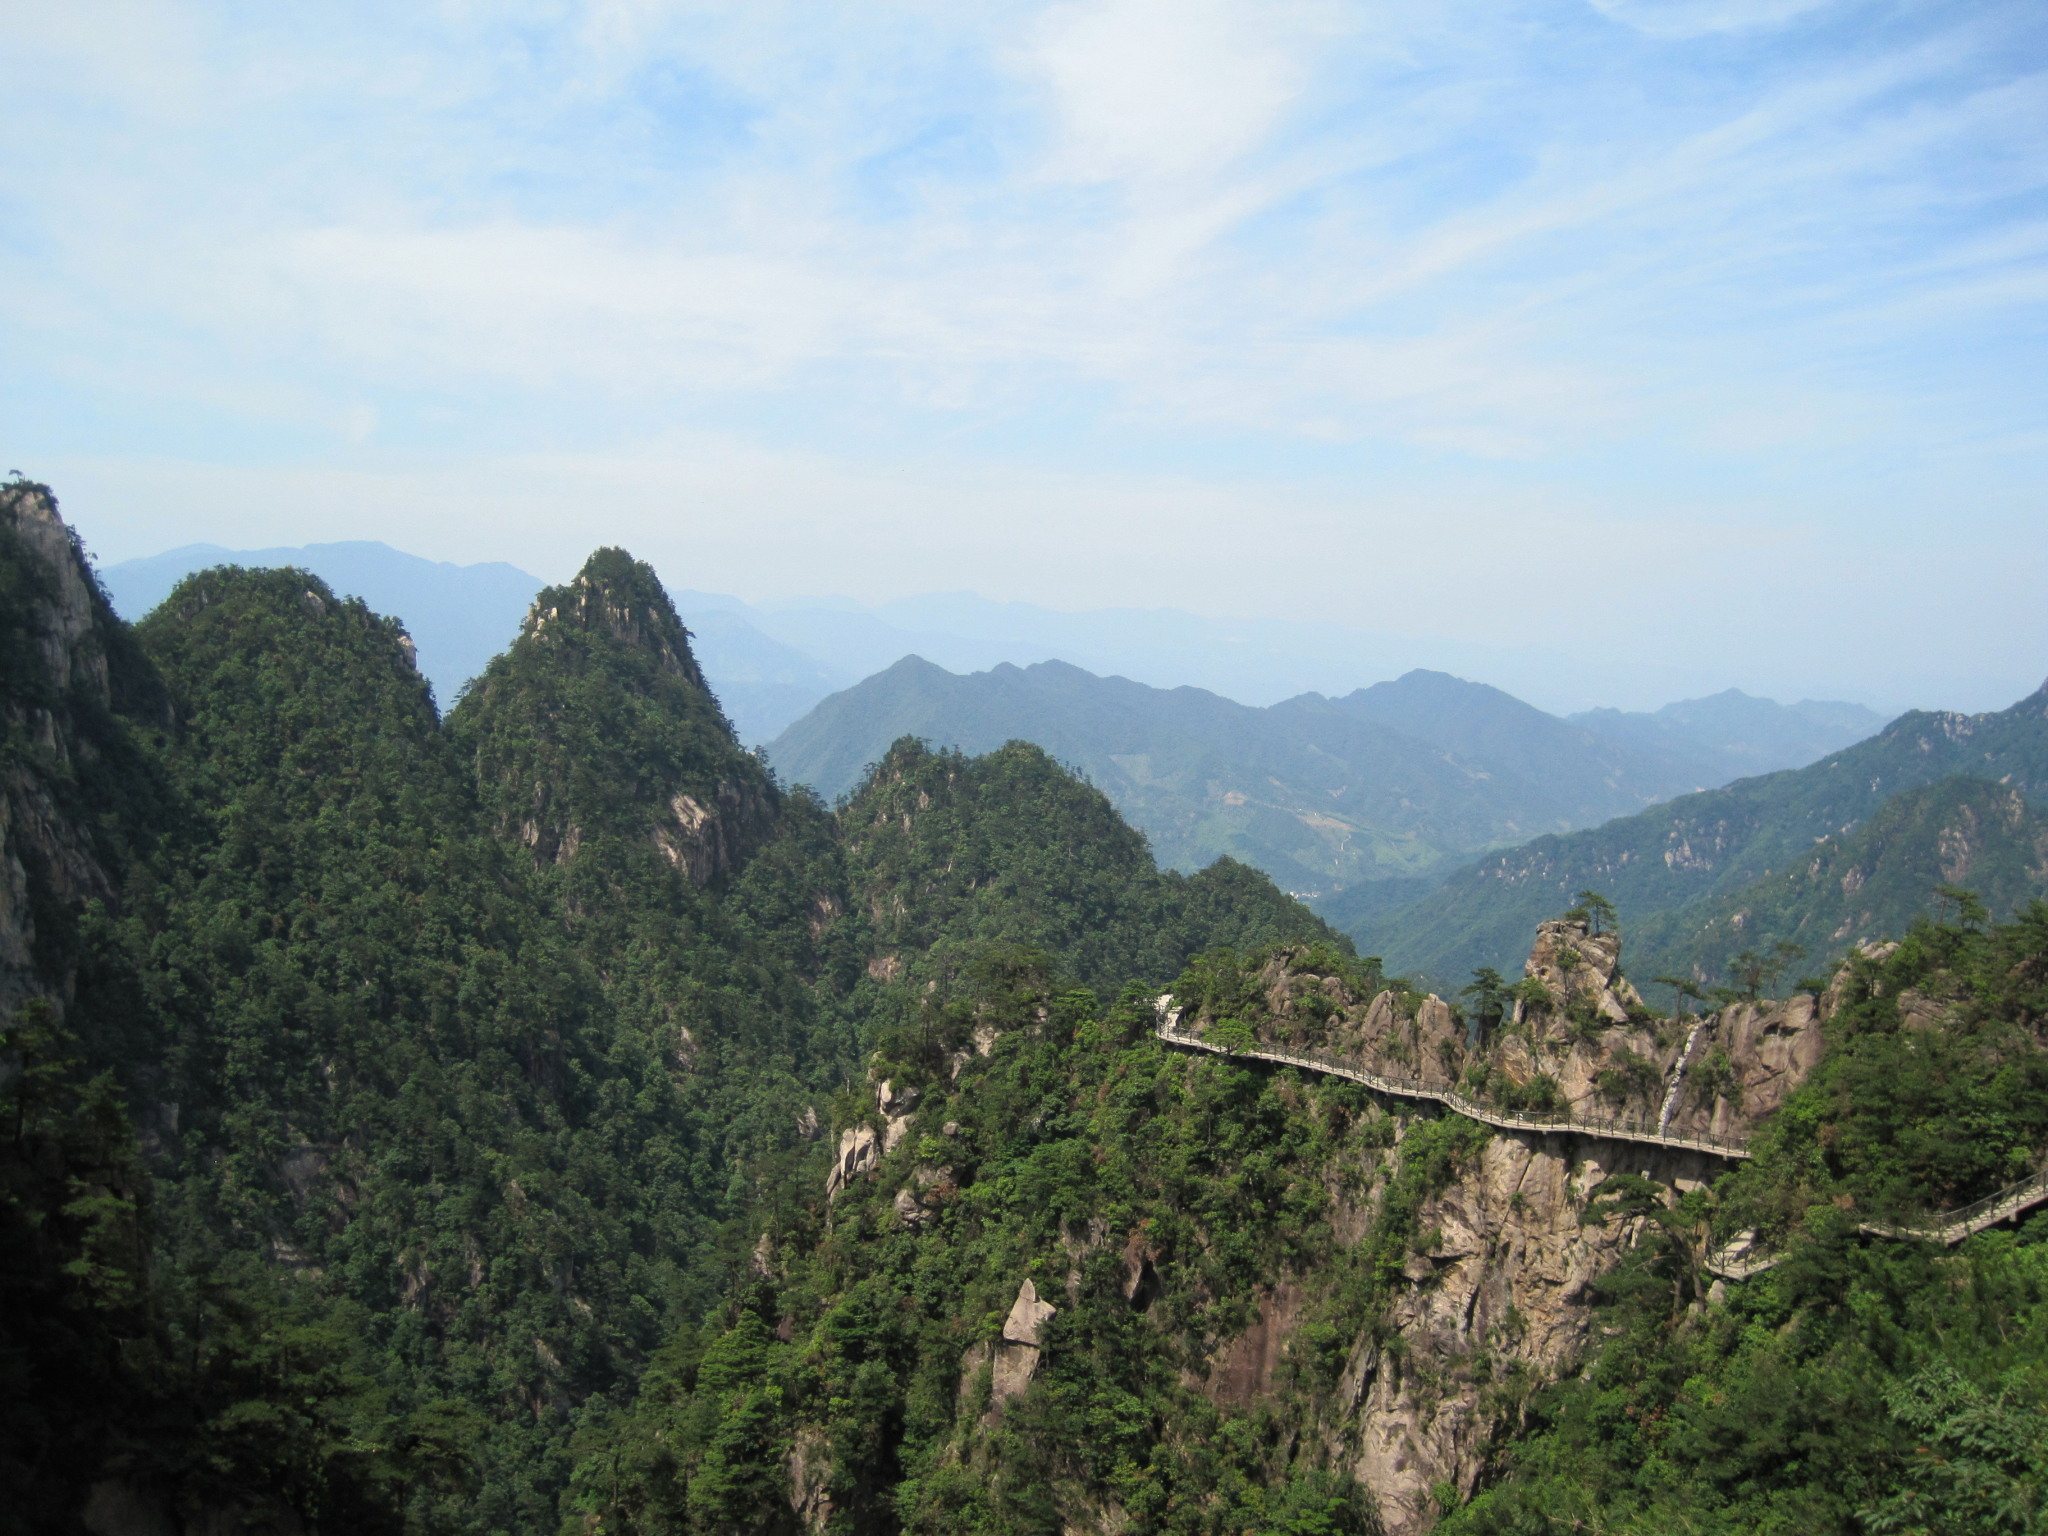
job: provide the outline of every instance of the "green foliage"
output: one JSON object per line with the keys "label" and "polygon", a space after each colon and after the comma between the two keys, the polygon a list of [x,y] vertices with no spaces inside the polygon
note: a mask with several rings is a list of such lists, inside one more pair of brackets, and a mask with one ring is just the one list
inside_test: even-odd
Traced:
{"label": "green foliage", "polygon": [[1664,974],[1652,978],[1655,985],[1671,987],[1673,994],[1672,1016],[1676,1020],[1684,1011],[1684,1004],[1688,1001],[1700,1001],[1705,997],[1692,978],[1673,974]]}
{"label": "green foliage", "polygon": [[[85,594],[110,688],[58,696],[38,669],[60,580],[18,536],[0,549],[9,653],[9,795],[46,794],[57,852],[27,869],[39,940],[0,1043],[0,1457],[25,1519],[61,1528],[84,1486],[116,1473],[180,1523],[268,1520],[354,1530],[778,1531],[818,1516],[855,1531],[1039,1531],[1098,1517],[1153,1532],[1369,1531],[1374,1513],[1325,1435],[1335,1387],[1361,1340],[1404,1370],[1387,1311],[1436,1244],[1427,1202],[1470,1169],[1494,1133],[1453,1115],[1394,1122],[1360,1085],[1166,1049],[1150,1035],[1166,988],[1237,1050],[1259,1037],[1321,1042],[1344,1011],[1391,985],[1410,1016],[1420,999],[1243,864],[1164,874],[1099,792],[1022,743],[977,759],[900,742],[839,811],[780,787],[732,739],[653,573],[613,550],[543,597],[523,636],[442,723],[394,623],[294,572],[206,572],[132,635]],[[1618,1174],[1593,1189],[1582,1218],[1642,1236],[1595,1294],[1604,1346],[1589,1372],[1527,1399],[1478,1499],[1437,1489],[1445,1529],[2021,1530],[2037,1520],[2047,1339],[2041,1224],[1942,1253],[1860,1237],[1857,1224],[1974,1198],[2030,1167],[2048,1142],[2048,905],[2001,924],[1953,890],[1890,956],[1850,960],[1824,1061],[1710,1198]],[[1737,1225],[1789,1248],[1780,1266],[1705,1306],[1703,1255]],[[826,1199],[823,1168],[842,1131],[878,1127],[876,1077],[911,1110],[878,1160]],[[1483,1024],[1515,1003],[1601,1025],[1578,1000],[1480,968],[1466,992]],[[1026,1277],[1055,1309],[1030,1360],[1002,1332]],[[1617,1100],[1655,1098],[1654,1064],[1618,1051],[1598,1085]],[[1233,1344],[1282,1304],[1299,1318],[1282,1362]],[[1503,1105],[1554,1108],[1555,1080],[1479,1084]],[[1756,926],[1758,965],[1789,965],[1792,936]],[[1725,1051],[1695,1066],[1695,1089],[1734,1090]],[[31,711],[44,709],[70,757],[39,745]],[[85,897],[55,878],[75,854]]]}
{"label": "green foliage", "polygon": [[1223,1018],[1209,1025],[1204,1035],[1204,1039],[1232,1053],[1249,1051],[1258,1045],[1257,1037],[1249,1026],[1234,1018]]}
{"label": "green foliage", "polygon": [[[1751,1144],[1755,1157],[1716,1185],[1667,1207],[1657,1186],[1624,1175],[1596,1188],[1585,1219],[1648,1218],[1652,1232],[1596,1290],[1606,1343],[1587,1373],[1539,1394],[1496,1454],[1503,1476],[1439,1527],[1448,1533],[1533,1533],[1573,1525],[1622,1532],[2038,1531],[2048,1381],[2048,1217],[2036,1216],[2019,1232],[1983,1232],[1954,1252],[1860,1234],[1859,1223],[1963,1204],[2030,1169],[2048,1146],[2048,1057],[2038,1037],[2048,971],[2048,905],[2035,903],[2010,924],[1921,924],[1885,959],[1851,958],[1845,1007],[1830,1021],[1831,1050]],[[1716,1233],[1754,1225],[1787,1251],[1778,1266],[1729,1289],[1725,1306],[1694,1307],[1707,1278],[1698,1266]],[[1707,1091],[1725,1091],[1728,1062],[1719,1052],[1692,1070]],[[1939,1004],[1940,1017],[1909,1024],[1900,1005],[1909,994]]]}
{"label": "green foliage", "polygon": [[[1887,958],[1851,957],[1843,1006],[1830,1022],[1831,1047],[1816,1069],[1761,1133],[1765,1155],[1743,1170],[1731,1198],[1733,1208],[1771,1225],[1788,1226],[1815,1200],[1847,1200],[1863,1211],[1892,1218],[1960,1205],[2025,1174],[2048,1145],[2048,1056],[2039,1043],[2040,977],[2048,968],[2048,904],[2035,903],[2014,922],[1979,931],[1921,922]],[[1938,1019],[1915,1027],[1901,1014],[1901,996],[1911,992],[1940,1010]]]}
{"label": "green foliage", "polygon": [[[760,842],[773,818],[775,796],[763,766],[737,745],[690,652],[686,631],[652,569],[617,548],[595,552],[572,583],[541,592],[518,641],[469,686],[449,718],[449,735],[473,769],[477,790],[499,836],[529,846],[537,860],[562,866],[571,878],[570,899],[596,906],[604,887],[576,876],[597,868],[617,880],[638,865],[696,858],[705,872],[726,873]],[[696,819],[714,816],[708,836]]]}
{"label": "green foliage", "polygon": [[1599,1288],[1603,1327],[1619,1331],[1587,1376],[1538,1394],[1529,1406],[1526,1431],[1500,1450],[1510,1474],[1439,1527],[1451,1535],[1550,1531],[1571,1523],[1625,1533],[1855,1532],[1860,1530],[2021,1531],[2035,1529],[2041,1414],[2048,1369],[2048,1246],[1994,1233],[1975,1238],[1956,1259],[1940,1258],[1897,1245],[1862,1246],[1837,1222],[1807,1257],[1737,1287],[1726,1306],[1673,1319],[1672,1288],[1651,1245]]}
{"label": "green foliage", "polygon": [[[21,1431],[54,1509],[114,1464],[163,1507],[213,1521],[242,1506],[355,1528],[551,1530],[561,1518],[576,1430],[672,1380],[698,1320],[721,1311],[753,1244],[746,1213],[787,1209],[818,1178],[803,1141],[878,1041],[934,1072],[973,1039],[976,1012],[1046,995],[1055,1022],[1093,1013],[1070,997],[1073,975],[1171,977],[1196,948],[1294,938],[1347,946],[1255,872],[1227,864],[1193,877],[1165,876],[1097,796],[1030,749],[940,766],[973,782],[906,847],[883,847],[803,791],[786,795],[731,738],[652,572],[606,550],[570,586],[545,593],[526,631],[442,724],[398,626],[300,572],[217,570],[190,579],[133,634],[97,601],[81,646],[107,662],[108,692],[50,695],[47,666],[10,673],[9,721],[46,708],[71,756],[10,735],[8,794],[28,782],[73,881],[69,894],[24,842],[46,987],[76,993],[65,1019],[31,1002],[0,1051],[21,1225],[4,1367],[45,1428]],[[755,1430],[774,1404],[743,1396],[706,1428],[680,1517],[718,1525],[782,1488]],[[5,519],[0,575],[22,600],[4,615],[30,658],[42,654],[62,579]],[[134,1146],[121,1097],[140,1103],[148,1165],[106,1150]]]}
{"label": "green foliage", "polygon": [[1618,1103],[1634,1099],[1654,1108],[1656,1094],[1662,1085],[1662,1075],[1655,1061],[1641,1056],[1624,1046],[1612,1052],[1597,1078],[1597,1087],[1602,1096]]}
{"label": "green foliage", "polygon": [[1014,742],[980,759],[933,751],[909,738],[897,742],[842,812],[849,877],[872,918],[876,948],[929,958],[924,965],[944,969],[960,947],[1015,942],[1059,955],[1080,980],[1110,990],[1135,976],[1165,983],[1182,970],[1190,956],[1223,944],[1256,945],[1292,939],[1314,940],[1348,956],[1350,944],[1248,867],[1224,859],[1193,877],[1157,871],[1143,836],[1124,823],[1105,797],[1027,743]]}
{"label": "green foliage", "polygon": [[[788,1457],[800,1450],[810,1485],[830,1492],[834,1528],[946,1532],[1058,1530],[1063,1510],[1120,1508],[1140,1531],[1366,1531],[1373,1527],[1365,1495],[1307,1444],[1286,1450],[1309,1405],[1298,1393],[1246,1400],[1223,1382],[1217,1347],[1253,1321],[1261,1292],[1282,1276],[1315,1292],[1303,1337],[1349,1340],[1348,1321],[1385,1294],[1387,1254],[1405,1253],[1420,1205],[1491,1133],[1457,1120],[1415,1126],[1390,1201],[1400,1214],[1373,1258],[1339,1253],[1323,1186],[1375,1112],[1357,1087],[1169,1052],[1149,1037],[1152,999],[1133,986],[1111,1007],[1016,967],[963,981],[961,1004],[995,1033],[995,1049],[931,1088],[901,1149],[831,1202],[788,1201],[762,1220],[776,1258],[771,1277],[736,1289],[703,1345],[686,1338],[660,1361],[635,1407],[586,1425],[575,1489],[587,1528],[645,1533],[767,1529],[788,1516]],[[1047,1349],[1022,1396],[990,1400],[990,1354],[1024,1277],[1059,1310],[1040,1335]],[[921,1227],[902,1223],[896,1194],[930,1190]],[[919,1183],[934,1147],[944,1162],[935,1181]]]}
{"label": "green foliage", "polygon": [[1614,903],[1598,892],[1589,889],[1580,891],[1575,899],[1574,915],[1582,914],[1588,922],[1592,934],[1599,935],[1603,927],[1612,928],[1618,926],[1618,914]]}
{"label": "green foliage", "polygon": [[42,999],[30,999],[0,1032],[0,1058],[17,1064],[0,1098],[9,1135],[0,1149],[0,1469],[17,1529],[72,1529],[85,1487],[115,1474],[139,1506],[196,1520],[236,1509],[258,1519],[280,1509],[363,1531],[398,1531],[407,1495],[450,1476],[375,1386],[353,1316],[328,1313],[264,1267],[230,1263],[206,1272],[153,1257],[154,1184],[136,1153],[134,1132],[109,1072],[87,1076],[78,1041]]}
{"label": "green foliage", "polygon": [[2044,1483],[2048,1483],[2048,1414],[2019,1400],[2009,1388],[1992,1397],[1946,1361],[1938,1361],[1887,1391],[1886,1402],[1894,1421],[1910,1432],[1916,1443],[1900,1486],[1858,1515],[1873,1533],[1928,1533],[1932,1536],[2038,1531],[2048,1524],[2048,1510],[2043,1507]]}
{"label": "green foliage", "polygon": [[1461,990],[1459,995],[1473,999],[1475,1014],[1475,1042],[1482,1041],[1493,1029],[1497,1028],[1512,997],[1512,989],[1497,970],[1483,965],[1472,972],[1473,982]]}

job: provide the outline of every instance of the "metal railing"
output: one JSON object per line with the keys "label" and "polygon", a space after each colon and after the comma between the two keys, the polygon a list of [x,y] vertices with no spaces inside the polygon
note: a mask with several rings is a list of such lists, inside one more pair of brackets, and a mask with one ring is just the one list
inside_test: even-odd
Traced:
{"label": "metal railing", "polygon": [[1977,1201],[1937,1215],[1923,1222],[1894,1224],[1862,1223],[1858,1229],[1865,1234],[1939,1242],[1950,1246],[2048,1199],[2048,1169],[2044,1169]]}
{"label": "metal railing", "polygon": [[1387,1095],[1436,1101],[1467,1117],[1501,1128],[1559,1134],[1580,1134],[1698,1152],[1731,1159],[1749,1158],[1746,1137],[1684,1136],[1658,1132],[1638,1121],[1563,1111],[1504,1110],[1484,1103],[1448,1086],[1431,1085],[1418,1078],[1391,1077],[1364,1067],[1356,1058],[1310,1049],[1279,1050],[1263,1044],[1240,1050],[1185,1033],[1170,1025],[1163,1025],[1154,1032],[1165,1043],[1226,1056],[1256,1059],[1301,1067],[1359,1082]]}
{"label": "metal railing", "polygon": [[[1858,1224],[1862,1234],[1898,1240],[1924,1241],[1950,1246],[2048,1200],[2048,1169],[2044,1169],[1967,1205],[1937,1214],[1922,1222]],[[1785,1252],[1751,1253],[1755,1232],[1745,1232],[1706,1259],[1706,1269],[1728,1279],[1745,1279],[1772,1267],[1785,1257]]]}

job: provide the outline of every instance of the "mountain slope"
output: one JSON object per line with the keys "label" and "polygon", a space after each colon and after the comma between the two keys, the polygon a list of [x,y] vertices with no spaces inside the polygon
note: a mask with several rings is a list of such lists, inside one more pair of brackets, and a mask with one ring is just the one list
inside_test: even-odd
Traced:
{"label": "mountain slope", "polygon": [[1645,804],[1726,781],[1728,774],[1715,755],[1676,741],[1617,742],[1574,721],[1560,720],[1494,687],[1420,669],[1332,701],[1335,707],[1381,723],[1432,744],[1492,773],[1509,774],[1545,786],[1572,825],[1583,825],[1612,816],[1617,803]]}
{"label": "mountain slope", "polygon": [[738,869],[774,820],[777,797],[759,760],[741,750],[693,655],[688,634],[652,570],[618,549],[595,553],[572,582],[540,592],[514,646],[491,662],[449,718],[450,734],[468,756],[499,836],[523,843],[542,864],[575,867],[586,840],[605,858],[658,854],[700,886]]}
{"label": "mountain slope", "polygon": [[1029,740],[1082,769],[1152,841],[1163,863],[1191,870],[1224,854],[1262,869],[1291,890],[1315,892],[1425,872],[1461,852],[1523,839],[1534,828],[1582,825],[1620,814],[1696,782],[1677,758],[1618,747],[1494,690],[1439,674],[1419,673],[1333,701],[1312,693],[1258,710],[1191,687],[1163,691],[1056,662],[958,676],[913,656],[823,703],[770,744],[769,753],[784,776],[839,794],[897,737],[911,734],[978,753],[1015,738]]}
{"label": "mountain slope", "polygon": [[[1462,1083],[1505,1104],[1558,1095],[1651,1123],[1669,1093],[1684,1124],[1754,1136],[1742,1165],[1639,1142],[1504,1131],[1321,1073],[1162,1046],[1154,1000],[1133,988],[1108,1005],[1023,966],[966,973],[920,1023],[891,1034],[835,1109],[838,1155],[759,1209],[754,1267],[702,1329],[671,1344],[633,1405],[592,1420],[579,1479],[581,1532],[872,1531],[1426,1536],[1433,1528],[1516,1536],[1559,1530],[1858,1533],[1857,1505],[1885,1499],[1910,1512],[1930,1470],[1898,1395],[1934,1360],[1966,1377],[1957,1429],[1960,1488],[2030,1493],[1981,1476],[1986,1461],[2039,1462],[2048,1269],[2037,1234],[1986,1233],[1956,1253],[1864,1239],[1858,1217],[1980,1195],[2032,1164],[2048,1132],[2048,1056],[2036,1037],[2047,907],[2009,930],[1920,929],[1890,958],[1861,960],[1820,996],[1726,1007],[1679,1028],[1641,1008],[1619,976],[1620,936],[1547,923],[1526,966],[1558,992],[1496,1020],[1477,1046],[1452,1010],[1314,945],[1202,959],[1170,989],[1185,1034],[1214,1043],[1340,1049],[1376,1073]],[[1700,1259],[1743,1226],[1766,1231],[1786,1261],[1749,1282],[1715,1283]],[[1940,1004],[1939,1016],[1902,1029],[1907,990]]]}
{"label": "mountain slope", "polygon": [[1036,746],[1016,741],[980,757],[931,750],[909,737],[896,742],[841,815],[850,881],[869,915],[874,953],[869,973],[888,980],[943,950],[958,964],[978,949],[1022,945],[1058,956],[1071,977],[1107,992],[1133,979],[1160,985],[1178,975],[1193,954],[1215,946],[1252,947],[1288,939],[1320,941],[1348,951],[1349,943],[1255,872],[1226,858],[1192,876],[1157,869],[1143,835],[1124,822],[1103,792],[1073,778]]}
{"label": "mountain slope", "polygon": [[1942,905],[1938,887],[1966,888],[1994,915],[2005,917],[2048,893],[2048,817],[2031,808],[2019,789],[1961,775],[1894,795],[1848,836],[1815,844],[1810,857],[1734,891],[1646,917],[1635,925],[1640,947],[1659,971],[1674,971],[1711,984],[1728,976],[1730,961],[1743,950],[1768,954],[1780,941],[1798,946],[1819,970],[1847,946],[1906,931],[1914,921]]}
{"label": "mountain slope", "polygon": [[188,577],[134,630],[114,616],[45,492],[0,490],[4,882],[0,882],[0,1351],[11,1393],[0,1413],[0,1469],[38,1528],[69,1529],[97,1485],[143,1528],[558,1531],[580,1413],[633,1395],[649,1358],[716,1306],[750,1261],[742,1216],[808,1143],[862,1053],[961,973],[1020,964],[1064,987],[1078,975],[1163,985],[1195,948],[1297,937],[1344,943],[1257,873],[1228,864],[1191,879],[1161,872],[1102,797],[1027,746],[986,761],[930,756],[866,788],[837,819],[805,791],[781,792],[732,736],[654,572],[612,549],[536,602],[520,636],[447,721],[439,718],[403,626],[298,569],[213,569]]}
{"label": "mountain slope", "polygon": [[[1937,1254],[1859,1233],[1858,1221],[1980,1195],[2039,1163],[2048,1137],[2048,1060],[2039,1043],[2048,905],[2009,925],[1917,926],[1894,952],[1854,957],[1819,995],[1667,1023],[1621,983],[1619,935],[1545,924],[1511,1011],[1470,1020],[1349,955],[1316,919],[1242,864],[1162,874],[1104,796],[1025,743],[977,759],[898,741],[837,812],[771,782],[729,733],[652,570],[610,550],[554,592],[453,721],[439,718],[398,623],[294,570],[200,572],[134,632],[114,618],[41,488],[0,488],[5,983],[0,1020],[0,1464],[13,1524],[38,1530],[614,1533],[1074,1531],[1078,1535],[1564,1529],[1856,1530],[1862,1503],[1924,1526],[1988,1491],[2022,1509],[2038,1484],[2047,1283],[2039,1225]],[[1682,1125],[1756,1122],[1755,1159],[1734,1174],[1699,1152],[1487,1126],[1332,1076],[1171,1049],[1153,1037],[1161,991],[1202,1040],[1340,1044],[1501,1103],[1594,1098]],[[2026,762],[1992,722],[1954,728],[2008,783],[1896,795],[1852,849],[1869,890],[1929,831],[2010,823]],[[1700,1255],[1753,1227],[1785,1256],[1756,1280],[1709,1287]],[[2005,878],[1986,841],[1944,867]],[[760,804],[725,821],[723,783]]]}
{"label": "mountain slope", "polygon": [[1394,966],[1450,983],[1480,964],[1500,964],[1530,924],[1569,905],[1579,889],[1594,888],[1609,896],[1640,931],[1654,933],[1659,951],[1690,904],[1729,897],[1767,876],[1805,865],[1821,842],[1848,837],[1894,795],[1959,775],[1988,780],[2022,794],[2048,783],[2048,687],[2002,711],[1974,716],[1918,711],[1903,716],[1878,735],[1806,768],[1746,779],[1588,830],[1541,838],[1510,851],[1494,853],[1450,876],[1439,889],[1406,908],[1368,920],[1353,937]]}

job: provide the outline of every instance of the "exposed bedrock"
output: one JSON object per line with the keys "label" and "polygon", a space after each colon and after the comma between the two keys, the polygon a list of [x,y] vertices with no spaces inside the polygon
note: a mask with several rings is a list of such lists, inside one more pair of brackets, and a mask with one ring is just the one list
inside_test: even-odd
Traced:
{"label": "exposed bedrock", "polygon": [[[1667,1202],[1716,1179],[1731,1166],[1718,1156],[1593,1135],[1499,1131],[1417,1215],[1418,1250],[1410,1253],[1390,1307],[1357,1337],[1321,1433],[1328,1453],[1374,1491],[1389,1536],[1426,1531],[1438,1517],[1432,1489],[1447,1482],[1468,1495],[1482,1471],[1504,1401],[1577,1367],[1597,1342],[1589,1292],[1640,1237],[1645,1218],[1581,1225],[1590,1196],[1611,1175],[1638,1174],[1665,1186]],[[1542,924],[1523,973],[1533,983],[1480,1041],[1447,1002],[1391,987],[1360,997],[1342,980],[1305,969],[1306,950],[1278,954],[1263,976],[1265,1018],[1244,1020],[1265,1043],[1346,1052],[1383,1076],[1459,1086],[1501,1104],[1542,1103],[1682,1134],[1749,1135],[1817,1062],[1837,995],[1739,1003],[1698,1018],[1665,1019],[1652,1012],[1621,971],[1622,938],[1568,920]],[[1248,1330],[1213,1353],[1207,1389],[1220,1400],[1248,1405],[1265,1391],[1300,1319],[1314,1315],[1315,1276],[1278,1280]],[[1340,1242],[1357,1242],[1373,1229],[1375,1198],[1335,1222]],[[1383,1103],[1401,1137],[1435,1105],[1391,1096]],[[1198,1016],[1187,1027],[1203,1031],[1216,1021]]]}

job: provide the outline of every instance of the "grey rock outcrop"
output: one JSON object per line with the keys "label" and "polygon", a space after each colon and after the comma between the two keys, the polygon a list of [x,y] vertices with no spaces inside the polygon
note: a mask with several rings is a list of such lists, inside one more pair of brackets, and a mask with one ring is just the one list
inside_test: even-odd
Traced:
{"label": "grey rock outcrop", "polygon": [[833,1469],[830,1441],[825,1431],[815,1426],[805,1426],[798,1431],[790,1452],[787,1466],[791,1507],[801,1527],[807,1532],[822,1533],[828,1525],[833,1507],[829,1491]]}
{"label": "grey rock outcrop", "polygon": [[[1417,1215],[1415,1227],[1433,1240],[1408,1255],[1387,1313],[1356,1337],[1321,1434],[1329,1452],[1374,1492],[1388,1536],[1418,1536],[1437,1519],[1432,1489],[1447,1482],[1470,1494],[1498,1427],[1495,1385],[1506,1370],[1538,1385],[1576,1367],[1594,1343],[1588,1293],[1594,1281],[1614,1268],[1640,1235],[1641,1220],[1580,1224],[1591,1191],[1613,1173],[1642,1174],[1677,1194],[1712,1184],[1727,1164],[1708,1154],[1590,1135],[1498,1132]],[[1735,1005],[1697,1019],[1666,1021],[1651,1013],[1621,971],[1622,938],[1564,920],[1542,924],[1524,970],[1552,999],[1519,1005],[1475,1051],[1446,1004],[1390,989],[1359,999],[1329,978],[1288,973],[1295,956],[1283,951],[1264,978],[1268,1014],[1257,1033],[1278,1048],[1301,1044],[1355,1055],[1380,1076],[1437,1084],[1486,1078],[1489,1093],[1527,1092],[1546,1080],[1560,1107],[1654,1131],[1665,1114],[1674,1134],[1748,1135],[1809,1074],[1823,1050],[1825,1025],[1842,994]],[[1292,1282],[1278,1278],[1242,1335],[1218,1342],[1200,1385],[1220,1402],[1251,1403],[1268,1390],[1302,1306]],[[1372,1229],[1375,1197],[1339,1202],[1331,1223],[1343,1242],[1356,1242]],[[1396,1098],[1385,1102],[1397,1148],[1428,1105]],[[1135,1238],[1124,1266],[1133,1295],[1144,1281]],[[1399,1337],[1401,1350],[1382,1350],[1386,1337]]]}
{"label": "grey rock outcrop", "polygon": [[1034,1283],[1027,1277],[1022,1284],[993,1352],[992,1396],[997,1405],[1024,1392],[1036,1371],[1042,1355],[1041,1327],[1056,1314],[1057,1307],[1039,1300]]}
{"label": "grey rock outcrop", "polygon": [[[1638,1234],[1633,1223],[1580,1226],[1585,1195],[1611,1173],[1645,1173],[1663,1183],[1711,1178],[1719,1170],[1713,1159],[1632,1144],[1559,1137],[1496,1135],[1461,1179],[1427,1202],[1417,1226],[1440,1234],[1427,1253],[1414,1254],[1387,1317],[1357,1340],[1341,1381],[1337,1418],[1328,1428],[1331,1448],[1375,1494],[1386,1530],[1394,1536],[1427,1530],[1436,1517],[1431,1488],[1447,1480],[1469,1495],[1480,1472],[1496,1424],[1486,1404],[1489,1377],[1519,1368],[1536,1381],[1552,1380],[1582,1357],[1591,1340],[1592,1314],[1583,1303],[1593,1281],[1616,1265]],[[1396,1334],[1406,1347],[1399,1358],[1382,1355],[1373,1340]]]}
{"label": "grey rock outcrop", "polygon": [[1041,1328],[1057,1313],[1057,1307],[1039,1300],[1034,1282],[1027,1277],[1022,1283],[998,1339],[971,1347],[962,1355],[959,1397],[965,1402],[975,1390],[984,1368],[989,1372],[989,1407],[980,1421],[983,1428],[991,1428],[1000,1422],[1006,1401],[1024,1394],[1042,1359]]}
{"label": "grey rock outcrop", "polygon": [[921,1101],[922,1091],[914,1085],[893,1086],[890,1080],[884,1079],[877,1086],[877,1106],[885,1121],[882,1149],[884,1155],[893,1151],[908,1133],[911,1118]]}
{"label": "grey rock outcrop", "polygon": [[1022,1283],[1004,1325],[1002,1337],[1005,1341],[1034,1348],[1040,1347],[1040,1328],[1058,1312],[1054,1305],[1039,1300],[1033,1280],[1026,1278]]}
{"label": "grey rock outcrop", "polygon": [[116,880],[91,832],[96,808],[79,802],[79,773],[105,750],[104,731],[115,703],[107,649],[117,625],[53,501],[43,487],[17,482],[0,487],[0,523],[19,568],[7,618],[16,676],[5,705],[7,734],[28,749],[12,753],[0,774],[0,1010],[10,1010],[29,995],[42,995],[61,1009],[70,999],[74,979],[69,960],[38,943],[37,909],[77,909],[92,900],[113,898]]}
{"label": "grey rock outcrop", "polygon": [[656,819],[652,835],[657,849],[694,884],[702,886],[738,867],[770,834],[775,812],[772,798],[763,785],[720,778],[712,795],[704,802],[684,792],[674,793]]}
{"label": "grey rock outcrop", "polygon": [[835,1158],[826,1178],[826,1194],[829,1201],[857,1177],[874,1169],[880,1163],[881,1151],[875,1131],[871,1126],[863,1124],[842,1132]]}

